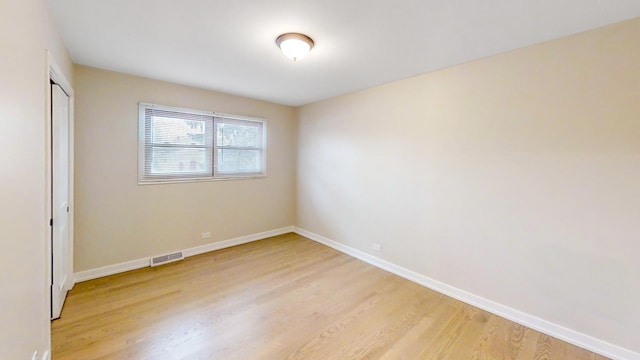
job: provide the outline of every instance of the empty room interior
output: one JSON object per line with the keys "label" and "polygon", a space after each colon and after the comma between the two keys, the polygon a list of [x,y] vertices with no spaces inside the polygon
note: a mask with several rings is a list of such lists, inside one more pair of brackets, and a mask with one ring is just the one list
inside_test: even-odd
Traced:
{"label": "empty room interior", "polygon": [[640,2],[633,0],[492,0],[306,1],[8,0],[0,2],[0,63],[3,69],[0,102],[0,153],[4,260],[0,261],[0,360],[158,359],[640,359]]}

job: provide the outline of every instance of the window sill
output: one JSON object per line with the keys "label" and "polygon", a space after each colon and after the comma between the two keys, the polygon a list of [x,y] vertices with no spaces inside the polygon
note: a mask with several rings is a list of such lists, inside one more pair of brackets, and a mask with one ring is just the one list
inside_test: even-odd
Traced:
{"label": "window sill", "polygon": [[138,180],[138,185],[151,185],[170,184],[187,183],[206,182],[227,181],[238,180],[242,180],[263,179],[267,177],[266,175],[249,175],[247,176],[231,176],[211,178],[212,177],[202,178],[173,179],[144,180]]}

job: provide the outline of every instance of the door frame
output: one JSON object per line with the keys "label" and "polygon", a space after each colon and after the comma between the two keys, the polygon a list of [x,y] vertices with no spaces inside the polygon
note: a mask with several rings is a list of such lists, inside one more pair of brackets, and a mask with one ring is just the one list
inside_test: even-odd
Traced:
{"label": "door frame", "polygon": [[49,51],[47,49],[46,54],[46,97],[45,120],[45,202],[45,223],[47,229],[45,239],[46,258],[45,262],[46,266],[45,282],[46,288],[46,313],[50,315],[52,303],[51,295],[52,263],[51,228],[50,221],[52,217],[52,120],[51,108],[52,110],[51,87],[50,82],[52,81],[59,85],[69,97],[69,134],[68,138],[69,144],[69,205],[70,209],[68,222],[69,230],[69,244],[67,258],[69,271],[66,275],[66,279],[64,283],[64,289],[67,291],[72,289],[75,284],[73,265],[74,235],[74,216],[75,212],[74,203],[74,102],[75,98],[73,88],[61,69]]}

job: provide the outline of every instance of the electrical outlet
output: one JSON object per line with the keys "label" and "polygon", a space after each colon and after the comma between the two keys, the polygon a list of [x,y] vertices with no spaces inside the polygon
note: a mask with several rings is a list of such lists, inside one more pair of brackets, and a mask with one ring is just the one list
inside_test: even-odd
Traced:
{"label": "electrical outlet", "polygon": [[206,239],[211,238],[211,232],[205,232],[201,233],[201,239]]}
{"label": "electrical outlet", "polygon": [[372,249],[376,251],[382,251],[382,245],[378,243],[373,243],[372,245]]}

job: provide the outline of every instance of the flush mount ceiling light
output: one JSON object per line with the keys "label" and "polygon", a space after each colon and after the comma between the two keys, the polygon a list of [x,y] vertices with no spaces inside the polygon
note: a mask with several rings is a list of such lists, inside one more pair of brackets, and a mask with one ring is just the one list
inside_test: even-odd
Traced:
{"label": "flush mount ceiling light", "polygon": [[305,35],[297,33],[286,33],[279,36],[276,40],[277,45],[278,45],[284,54],[284,55],[293,60],[296,61],[300,60],[305,57],[312,48],[313,48],[314,44],[313,40],[309,37]]}

